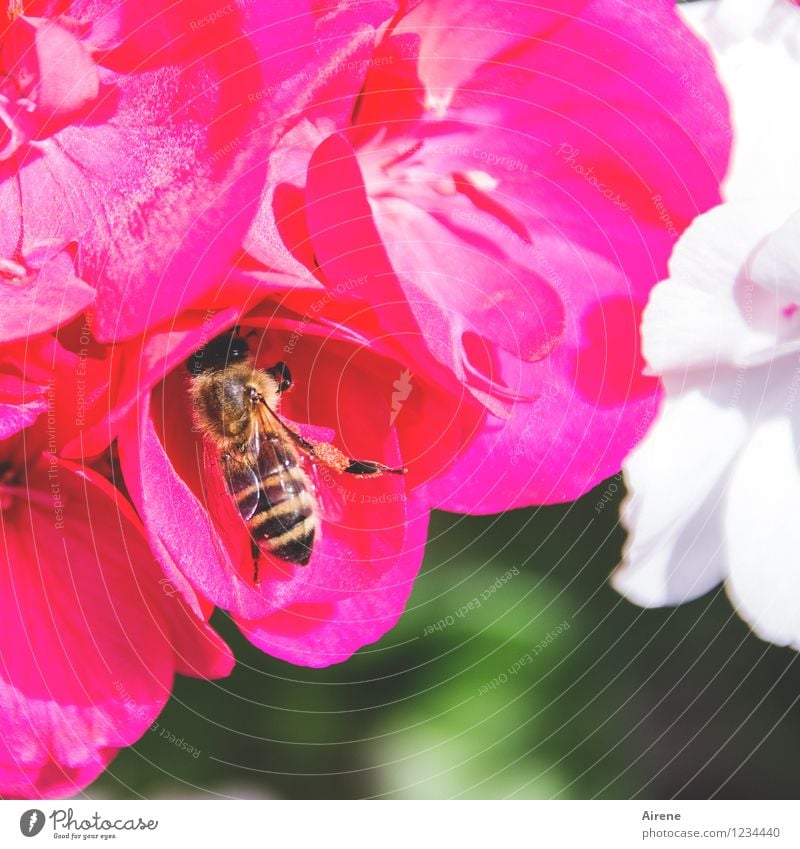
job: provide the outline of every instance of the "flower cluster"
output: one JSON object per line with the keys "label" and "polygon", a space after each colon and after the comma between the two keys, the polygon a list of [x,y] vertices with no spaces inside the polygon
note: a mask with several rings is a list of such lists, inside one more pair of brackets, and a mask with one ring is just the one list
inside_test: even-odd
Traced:
{"label": "flower cluster", "polygon": [[[661,383],[642,374],[638,320],[651,288],[664,276],[675,239],[698,214],[717,204],[731,139],[718,125],[728,108],[707,53],[667,2],[571,0],[555,11],[530,3],[375,0],[285,4],[136,3],[131,0],[25,0],[0,11],[0,399],[0,518],[3,535],[0,656],[0,793],[13,796],[62,796],[82,788],[154,722],[178,673],[215,678],[231,671],[233,656],[207,622],[215,606],[227,610],[248,640],[274,656],[311,667],[340,662],[387,632],[401,615],[421,563],[430,509],[482,513],[574,499],[616,471],[657,411]],[[259,369],[287,363],[295,384],[276,411],[286,425],[331,454],[407,469],[406,475],[351,475],[318,463],[319,531],[308,566],[261,554],[259,582],[253,580],[253,541],[225,486],[220,453],[198,424],[186,361],[235,328]],[[686,73],[705,96],[694,98]]]}

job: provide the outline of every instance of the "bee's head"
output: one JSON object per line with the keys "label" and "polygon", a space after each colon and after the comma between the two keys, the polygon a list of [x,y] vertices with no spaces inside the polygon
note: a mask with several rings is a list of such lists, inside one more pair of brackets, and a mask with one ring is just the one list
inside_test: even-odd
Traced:
{"label": "bee's head", "polygon": [[185,363],[191,375],[197,375],[203,372],[225,368],[227,365],[245,360],[249,355],[249,346],[245,338],[240,336],[237,329],[219,336],[210,341],[194,353]]}

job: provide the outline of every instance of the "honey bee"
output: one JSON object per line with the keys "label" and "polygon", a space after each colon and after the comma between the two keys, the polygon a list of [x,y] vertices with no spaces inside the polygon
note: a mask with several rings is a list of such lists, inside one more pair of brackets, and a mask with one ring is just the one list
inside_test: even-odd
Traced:
{"label": "honey bee", "polygon": [[284,423],[277,413],[281,395],[292,387],[291,375],[285,362],[263,370],[255,365],[246,339],[241,336],[238,327],[212,340],[188,359],[186,364],[190,374],[190,392],[195,418],[204,437],[218,452],[218,461],[228,492],[249,532],[254,566],[254,583],[258,583],[259,554],[264,553],[295,565],[307,566],[320,530],[320,515],[314,487],[301,460],[302,455],[337,472],[365,476],[406,473],[406,469],[389,467],[373,461],[351,459],[328,442],[311,443]]}

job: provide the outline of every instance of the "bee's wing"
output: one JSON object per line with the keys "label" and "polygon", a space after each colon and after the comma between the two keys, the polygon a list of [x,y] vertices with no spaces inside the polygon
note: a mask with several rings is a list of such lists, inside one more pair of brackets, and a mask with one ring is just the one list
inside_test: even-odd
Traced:
{"label": "bee's wing", "polygon": [[343,521],[345,512],[344,503],[347,496],[347,486],[341,475],[334,475],[331,470],[314,461],[313,457],[305,456],[305,469],[312,484],[320,513],[329,522],[338,523]]}
{"label": "bee's wing", "polygon": [[[243,576],[248,574],[250,567],[250,549],[247,532],[240,535],[228,533],[228,529],[235,527],[241,522],[242,529],[246,530],[244,515],[236,500],[231,488],[235,475],[226,473],[233,470],[220,452],[219,448],[208,440],[202,439],[202,463],[200,481],[201,490],[200,499],[217,530],[215,537],[220,547],[220,557],[222,562],[229,559],[233,564],[241,564]],[[246,509],[250,509],[249,503]]]}
{"label": "bee's wing", "polygon": [[297,484],[290,470],[297,464],[296,456],[304,453],[301,445],[297,444],[293,432],[286,427],[278,416],[266,403],[262,402],[258,407],[257,416],[256,438],[259,443],[257,463],[260,481],[271,480],[270,488],[278,488],[293,496],[297,493]]}
{"label": "bee's wing", "polygon": [[234,501],[241,516],[244,520],[250,519],[255,512],[259,502],[261,491],[261,486],[257,472],[251,465],[234,459],[227,455],[222,455],[219,460],[219,466],[224,477],[228,492]]}
{"label": "bee's wing", "polygon": [[[262,404],[261,414],[264,431],[281,433],[286,441],[295,446],[301,462],[301,467],[306,476],[321,516],[328,521],[337,522],[342,520],[344,513],[343,501],[347,496],[347,491],[340,477],[314,459],[313,444],[290,428],[268,405]],[[262,437],[262,443],[277,444]]]}

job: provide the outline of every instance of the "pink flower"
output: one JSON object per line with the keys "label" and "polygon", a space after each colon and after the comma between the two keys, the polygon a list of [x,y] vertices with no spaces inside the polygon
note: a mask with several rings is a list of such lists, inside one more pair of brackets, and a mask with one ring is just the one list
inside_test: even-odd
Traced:
{"label": "pink flower", "polygon": [[[175,672],[205,677],[218,677],[229,673],[234,658],[206,622],[211,607],[168,583],[149,549],[141,523],[126,498],[86,462],[72,463],[54,454],[70,443],[89,448],[81,433],[108,399],[109,365],[101,347],[91,341],[88,321],[82,319],[57,331],[0,346],[0,528],[2,532],[2,565],[0,569],[0,728],[0,795],[8,797],[60,797],[80,791],[112,760],[118,749],[134,742],[147,730],[169,697]],[[102,469],[104,458],[98,457],[92,465]]]}
{"label": "pink flower", "polygon": [[[405,605],[422,558],[428,512],[413,493],[407,476],[360,478],[319,468],[316,498],[322,514],[322,529],[308,566],[296,566],[265,555],[260,556],[260,583],[256,586],[249,534],[224,489],[217,452],[205,442],[194,423],[185,362],[190,354],[233,322],[230,311],[207,317],[192,339],[180,334],[161,333],[168,357],[139,374],[145,386],[156,384],[151,397],[145,397],[119,428],[119,453],[125,480],[167,577],[175,587],[184,587],[230,612],[248,638],[269,653],[301,665],[322,666],[347,659],[356,649],[379,638],[395,624]],[[396,431],[389,424],[392,415],[390,387],[399,374],[398,364],[381,358],[338,334],[317,326],[293,342],[291,369],[296,388],[281,402],[281,416],[306,437],[317,441],[331,439],[351,457],[378,461],[394,468],[403,464]],[[269,318],[269,333],[264,316],[250,314],[241,328],[245,338],[252,327],[261,337],[251,339],[258,366],[269,367],[282,357],[293,336],[276,315]],[[294,422],[312,422],[312,428]]]}
{"label": "pink flower", "polygon": [[5,306],[0,324],[0,339],[23,338],[55,327],[93,306],[96,312],[95,334],[104,341],[135,335],[153,323],[167,319],[210,286],[234,254],[253,213],[266,174],[262,148],[265,135],[257,106],[247,95],[264,88],[256,41],[249,35],[266,17],[255,3],[246,15],[233,5],[220,15],[218,3],[202,0],[186,4],[121,2],[31,0],[12,3],[0,26],[0,292]]}
{"label": "pink flower", "polygon": [[[623,455],[643,433],[658,399],[658,384],[639,375],[638,310],[663,270],[674,238],[698,210],[715,203],[729,145],[677,74],[650,70],[679,60],[706,84],[710,101],[725,115],[725,104],[706,54],[664,3],[647,12],[600,2],[579,4],[579,17],[490,2],[463,12],[447,3],[422,3],[409,12],[357,25],[340,13],[338,51],[287,80],[274,95],[284,111],[283,135],[270,157],[270,181],[240,264],[173,327],[155,327],[123,357],[128,416],[118,425],[120,458],[126,482],[166,576],[229,612],[251,642],[291,662],[319,667],[340,661],[386,632],[402,613],[421,559],[429,507],[481,512],[575,497],[618,468]],[[287,361],[296,387],[281,402],[280,415],[308,438],[331,440],[348,456],[409,468],[408,476],[362,479],[324,471],[317,491],[324,518],[307,567],[264,556],[255,585],[250,537],[222,483],[218,453],[197,431],[188,386],[187,356],[237,323],[262,369]],[[315,30],[301,14],[300,33]]]}
{"label": "pink flower", "polygon": [[[697,213],[718,202],[718,182],[728,160],[727,107],[706,52],[678,20],[671,2],[624,4],[583,0],[553,12],[534,4],[423,2],[391,19],[373,42],[356,41],[335,66],[319,70],[325,84],[309,103],[308,82],[300,80],[287,104],[286,132],[270,158],[271,177],[263,204],[246,242],[247,251],[268,270],[266,280],[285,287],[284,306],[303,301],[296,284],[313,276],[336,303],[316,316],[359,327],[367,312],[374,336],[418,379],[425,375],[473,411],[439,422],[457,453],[457,463],[445,452],[427,467],[426,499],[430,505],[469,513],[573,499],[620,468],[622,458],[645,431],[659,399],[659,383],[642,376],[637,323],[649,290],[666,271],[666,260],[677,235]],[[705,93],[701,104],[686,79]]]}
{"label": "pink flower", "polygon": [[131,744],[147,730],[169,697],[175,672],[211,678],[229,674],[233,659],[222,641],[165,580],[150,553],[139,521],[126,499],[96,472],[41,451],[43,432],[27,431],[1,443],[0,520],[2,531],[2,564],[0,568],[0,618],[4,624],[0,641],[0,794],[6,797],[62,797],[80,791],[104,769],[120,748]]}
{"label": "pink flower", "polygon": [[55,334],[46,333],[0,346],[0,379],[7,387],[6,403],[0,406],[0,436],[7,437],[20,430],[23,425],[33,424],[46,410],[53,423],[46,448],[52,453],[63,453],[66,446],[74,444],[83,448],[72,456],[89,457],[104,451],[110,440],[93,447],[83,439],[83,433],[90,423],[101,418],[103,410],[108,408],[109,387],[115,364],[108,349],[92,340],[90,316],[85,316],[59,328]]}

